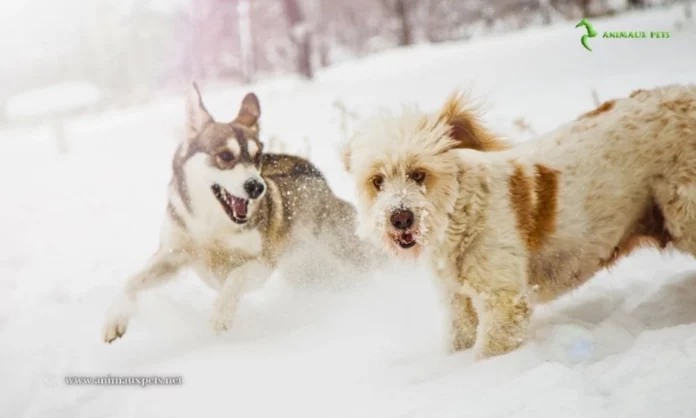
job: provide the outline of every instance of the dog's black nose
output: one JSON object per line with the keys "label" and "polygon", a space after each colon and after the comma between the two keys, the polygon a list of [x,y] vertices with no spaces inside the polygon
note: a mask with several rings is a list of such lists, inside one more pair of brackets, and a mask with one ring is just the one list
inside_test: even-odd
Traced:
{"label": "dog's black nose", "polygon": [[264,184],[256,179],[248,179],[244,184],[244,189],[247,193],[251,199],[255,199],[259,197],[264,192],[265,188]]}
{"label": "dog's black nose", "polygon": [[406,230],[413,225],[414,217],[413,212],[409,210],[405,209],[396,209],[392,214],[390,218],[392,225],[396,228],[400,230]]}

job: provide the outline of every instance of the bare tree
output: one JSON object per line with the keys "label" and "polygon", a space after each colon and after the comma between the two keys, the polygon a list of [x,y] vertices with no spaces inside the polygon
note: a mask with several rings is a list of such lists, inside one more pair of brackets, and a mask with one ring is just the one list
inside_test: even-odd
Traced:
{"label": "bare tree", "polygon": [[409,9],[407,4],[407,0],[395,0],[394,5],[394,11],[399,20],[401,24],[398,40],[400,46],[404,46],[413,44],[413,34],[411,24],[409,20]]}
{"label": "bare tree", "polygon": [[629,9],[630,8],[644,8],[646,5],[644,0],[628,0]]}
{"label": "bare tree", "polygon": [[305,78],[309,79],[313,78],[312,56],[312,35],[309,23],[306,19],[297,0],[284,0],[284,8],[287,21],[290,28],[290,37],[296,48],[297,60],[297,72],[303,75]]}
{"label": "bare tree", "polygon": [[693,14],[692,6],[693,2],[693,0],[684,0],[684,14],[685,18],[690,19],[692,18]]}
{"label": "bare tree", "polygon": [[241,56],[241,71],[244,81],[248,82],[252,80],[255,71],[254,46],[254,42],[253,29],[251,25],[251,21],[249,11],[249,0],[239,0],[237,4],[239,24],[239,32]]}
{"label": "bare tree", "polygon": [[553,7],[551,0],[538,0],[538,6],[542,15],[543,23],[547,25],[552,23],[552,19],[551,15]]}
{"label": "bare tree", "polygon": [[413,0],[382,0],[382,4],[398,22],[397,37],[397,42],[399,46],[404,46],[414,44],[413,25],[411,18],[411,10],[415,3]]}
{"label": "bare tree", "polygon": [[331,12],[333,6],[325,0],[318,0],[317,2],[318,17],[314,19],[316,31],[314,36],[315,40],[315,46],[318,53],[319,65],[321,67],[327,67],[330,63],[331,36],[333,36],[332,29],[334,25],[335,16]]}

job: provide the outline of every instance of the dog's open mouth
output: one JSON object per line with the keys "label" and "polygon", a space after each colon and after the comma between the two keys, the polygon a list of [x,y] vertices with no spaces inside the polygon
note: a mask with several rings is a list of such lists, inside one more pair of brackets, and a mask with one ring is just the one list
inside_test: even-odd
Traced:
{"label": "dog's open mouth", "polygon": [[238,224],[243,224],[247,222],[247,213],[249,201],[247,199],[239,198],[230,194],[228,191],[218,184],[213,184],[212,189],[215,196],[222,206],[225,211],[232,221]]}
{"label": "dog's open mouth", "polygon": [[407,249],[413,247],[417,243],[415,238],[412,233],[406,232],[401,232],[393,238],[397,245],[403,249]]}

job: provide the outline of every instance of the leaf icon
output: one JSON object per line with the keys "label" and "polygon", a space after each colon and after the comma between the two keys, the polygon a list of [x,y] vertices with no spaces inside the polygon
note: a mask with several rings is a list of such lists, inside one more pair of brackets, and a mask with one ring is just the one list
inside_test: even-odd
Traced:
{"label": "leaf icon", "polygon": [[587,33],[581,37],[581,43],[589,52],[593,50],[589,47],[588,40],[590,38],[597,36],[598,33],[594,29],[591,23],[584,17],[574,28],[582,27],[586,28]]}

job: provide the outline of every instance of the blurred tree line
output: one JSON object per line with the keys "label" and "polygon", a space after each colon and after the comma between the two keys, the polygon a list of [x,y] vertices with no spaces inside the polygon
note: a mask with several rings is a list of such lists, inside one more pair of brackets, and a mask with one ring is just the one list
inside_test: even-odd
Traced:
{"label": "blurred tree line", "polygon": [[[623,0],[617,1],[601,0],[183,0],[171,1],[164,7],[161,0],[132,0],[127,7],[115,0],[92,0],[81,3],[74,12],[81,23],[71,25],[56,43],[41,48],[23,47],[22,52],[33,51],[33,55],[25,54],[0,70],[0,101],[19,91],[68,80],[90,81],[111,93],[116,102],[130,103],[164,89],[179,89],[190,79],[246,82],[274,75],[295,73],[310,80],[320,68],[385,49],[419,43],[434,43],[468,39],[482,34],[513,30],[529,26],[619,12],[625,10],[673,3],[681,0]],[[685,14],[691,14],[690,1],[685,1]],[[29,5],[43,0],[26,0]]]}

